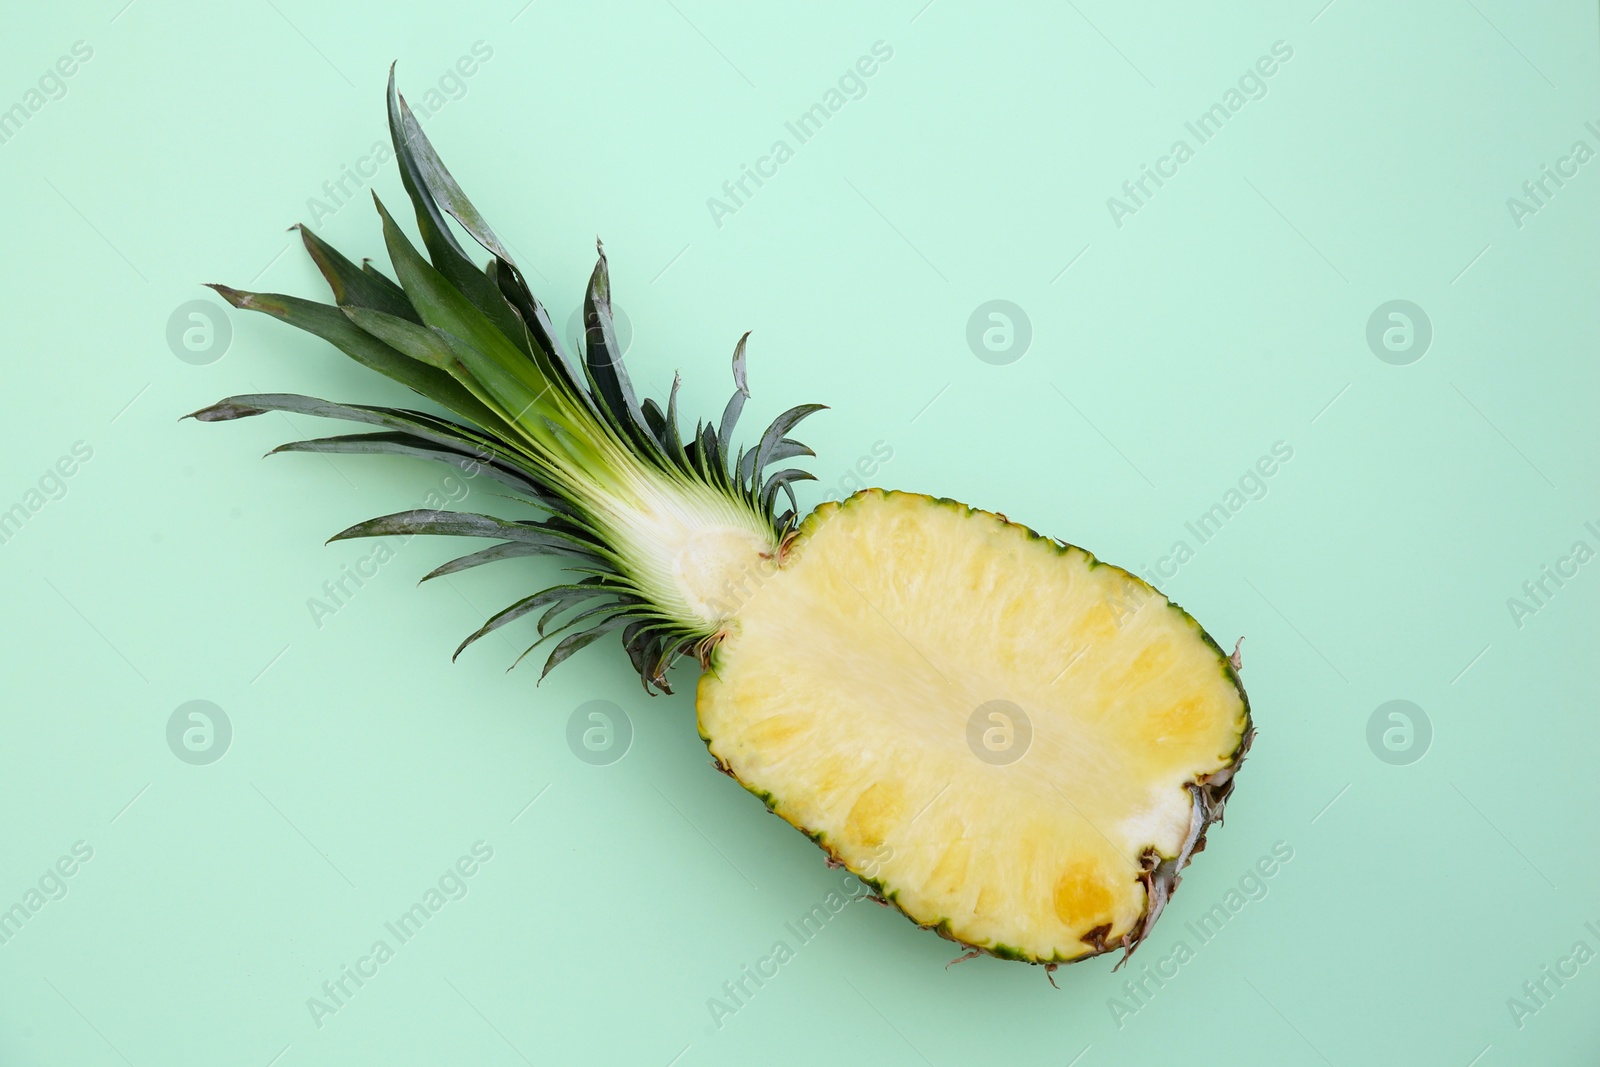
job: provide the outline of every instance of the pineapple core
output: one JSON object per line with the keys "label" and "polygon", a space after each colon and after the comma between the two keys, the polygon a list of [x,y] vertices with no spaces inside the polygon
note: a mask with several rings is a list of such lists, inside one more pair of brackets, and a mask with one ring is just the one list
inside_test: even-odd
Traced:
{"label": "pineapple core", "polygon": [[685,536],[673,560],[673,576],[690,608],[703,619],[719,622],[731,614],[776,570],[774,547],[769,540],[745,528],[729,526],[695,528]]}

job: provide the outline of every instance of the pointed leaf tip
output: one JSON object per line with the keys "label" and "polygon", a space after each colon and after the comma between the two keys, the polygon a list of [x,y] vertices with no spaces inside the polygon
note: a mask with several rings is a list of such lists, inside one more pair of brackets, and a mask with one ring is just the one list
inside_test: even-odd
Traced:
{"label": "pointed leaf tip", "polygon": [[746,331],[736,344],[732,359],[733,374],[737,390],[748,398],[750,394],[747,382],[747,366],[746,347],[748,339],[752,331]]}
{"label": "pointed leaf tip", "polygon": [[220,283],[204,283],[217,293],[232,306],[240,308],[248,307],[249,298],[254,294],[232,288]]}

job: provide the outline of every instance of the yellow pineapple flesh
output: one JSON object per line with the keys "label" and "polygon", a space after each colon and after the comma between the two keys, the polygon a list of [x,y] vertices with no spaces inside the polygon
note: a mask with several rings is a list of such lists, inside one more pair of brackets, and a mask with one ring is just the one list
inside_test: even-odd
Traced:
{"label": "yellow pineapple flesh", "polygon": [[714,756],[777,813],[814,839],[919,924],[991,954],[1053,964],[1136,944],[1176,879],[1156,885],[1155,868],[1180,866],[1220,804],[1250,732],[1248,708],[1230,660],[1187,614],[1127,572],[986,512],[921,495],[867,490],[841,504],[824,504],[803,523],[776,573],[752,586],[713,653],[698,690],[700,730]]}

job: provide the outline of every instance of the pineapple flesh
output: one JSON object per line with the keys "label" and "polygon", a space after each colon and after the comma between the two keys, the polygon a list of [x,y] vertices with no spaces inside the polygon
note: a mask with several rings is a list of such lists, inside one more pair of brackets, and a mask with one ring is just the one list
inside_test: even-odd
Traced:
{"label": "pineapple flesh", "polygon": [[974,948],[1038,962],[1066,962],[1135,939],[1145,928],[1150,857],[1177,860],[1188,841],[1196,803],[1191,787],[1231,767],[1248,728],[1247,708],[1231,664],[1188,615],[1124,571],[988,513],[919,495],[866,489],[840,504],[825,504],[804,520],[779,573],[753,588],[713,653],[698,688],[699,727],[713,755],[776,812],[874,884],[913,920]]}
{"label": "pineapple flesh", "polygon": [[[532,623],[538,635],[523,656],[552,641],[544,673],[607,634],[616,634],[646,689],[670,692],[669,669],[685,655],[699,661],[698,726],[717,764],[918,924],[976,952],[1052,966],[1140,944],[1223,809],[1253,734],[1236,663],[1183,611],[1128,572],[992,514],[933,497],[871,489],[799,517],[792,485],[812,476],[783,462],[812,452],[788,434],[820,405],[802,404],[783,412],[745,449],[733,437],[747,396],[745,338],[733,350],[734,393],[719,420],[680,427],[676,381],[665,405],[635,396],[617,345],[603,252],[584,295],[585,336],[573,361],[507,250],[449,173],[396,89],[391,70],[387,103],[391,137],[423,249],[377,204],[394,279],[365,260],[358,266],[302,227],[300,237],[333,293],[334,304],[215,286],[232,305],[281,318],[418,393],[438,410],[375,407],[291,394],[235,395],[193,414],[208,423],[279,411],[359,423],[363,432],[288,443],[273,451],[405,455],[480,471],[541,512],[539,520],[419,509],[357,523],[334,538],[420,533],[497,542],[435,568],[425,579],[524,555],[558,558],[573,578],[524,595],[467,637],[455,654],[503,626]],[[489,254],[486,266],[464,250],[458,230]]]}

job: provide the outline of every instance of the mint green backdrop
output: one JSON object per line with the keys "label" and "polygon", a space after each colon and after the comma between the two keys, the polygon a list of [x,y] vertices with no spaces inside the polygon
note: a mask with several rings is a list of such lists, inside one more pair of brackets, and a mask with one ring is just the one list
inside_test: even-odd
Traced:
{"label": "mint green backdrop", "polygon": [[[1596,6],[1485,1],[980,6],[944,0],[789,8],[665,0],[600,11],[573,4],[106,3],[10,6],[0,49],[0,175],[4,212],[0,593],[5,606],[0,812],[0,1062],[7,1064],[805,1064],[821,1062],[1127,1064],[1204,1058],[1263,1065],[1581,1065],[1600,1053],[1600,934],[1595,787],[1600,495],[1595,459],[1600,103]],[[690,416],[721,410],[734,339],[750,329],[751,424],[802,400],[830,404],[801,435],[818,451],[803,508],[864,483],[932,492],[993,509],[1147,575],[1226,643],[1239,636],[1260,735],[1232,805],[1150,940],[1121,972],[1107,958],[1056,973],[985,958],[946,970],[953,946],[848,893],[818,851],[711,766],[695,732],[690,671],[673,697],[647,698],[611,641],[587,650],[535,688],[536,667],[505,673],[523,632],[488,638],[451,665],[454,643],[550,568],[513,562],[414,588],[425,571],[470,544],[322,541],[355,520],[441,501],[494,510],[494,489],[401,459],[260,454],[339,426],[277,415],[216,427],[178,417],[233,392],[284,391],[391,404],[403,394],[304,335],[224,307],[200,282],[321,296],[321,282],[285,226],[301,220],[351,255],[382,255],[369,192],[405,206],[384,142],[382,80],[393,59],[429,135],[565,323],[604,237],[636,384],[659,396],[680,369]]]}

